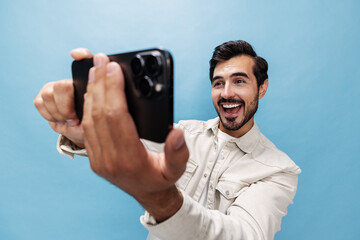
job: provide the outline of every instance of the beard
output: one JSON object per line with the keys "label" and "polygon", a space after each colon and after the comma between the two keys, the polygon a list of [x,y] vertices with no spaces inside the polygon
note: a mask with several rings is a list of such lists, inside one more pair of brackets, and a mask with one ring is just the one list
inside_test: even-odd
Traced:
{"label": "beard", "polygon": [[249,104],[247,107],[242,99],[238,100],[234,99],[225,99],[223,98],[218,101],[218,106],[220,106],[220,103],[225,103],[223,102],[232,103],[237,103],[241,104],[244,109],[244,116],[241,121],[236,121],[240,116],[233,118],[222,117],[220,113],[219,112],[218,108],[215,108],[222,124],[225,129],[231,131],[235,131],[243,127],[249,120],[253,118],[253,117],[257,111],[258,108],[259,92],[258,92],[255,97]]}

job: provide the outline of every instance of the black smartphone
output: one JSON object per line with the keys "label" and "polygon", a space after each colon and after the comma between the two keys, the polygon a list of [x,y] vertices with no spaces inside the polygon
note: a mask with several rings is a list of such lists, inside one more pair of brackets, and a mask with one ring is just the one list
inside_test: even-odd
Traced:
{"label": "black smartphone", "polygon": [[[129,111],[135,123],[140,138],[142,138],[160,143],[164,142],[173,125],[173,60],[171,54],[165,50],[155,48],[144,50],[111,55],[108,56],[110,60],[119,63],[122,69],[125,79],[125,90],[127,101]],[[72,70],[75,99],[75,109],[78,117],[81,121],[83,114],[84,97],[88,80],[89,69],[93,66],[93,58],[72,62]]]}

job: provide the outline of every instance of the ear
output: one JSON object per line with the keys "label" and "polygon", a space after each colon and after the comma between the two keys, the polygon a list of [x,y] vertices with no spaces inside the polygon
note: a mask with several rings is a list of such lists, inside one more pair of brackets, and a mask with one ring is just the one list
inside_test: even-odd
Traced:
{"label": "ear", "polygon": [[263,96],[264,97],[265,94],[268,88],[269,83],[267,78],[263,83],[264,84],[260,85],[259,90],[259,98],[260,100]]}

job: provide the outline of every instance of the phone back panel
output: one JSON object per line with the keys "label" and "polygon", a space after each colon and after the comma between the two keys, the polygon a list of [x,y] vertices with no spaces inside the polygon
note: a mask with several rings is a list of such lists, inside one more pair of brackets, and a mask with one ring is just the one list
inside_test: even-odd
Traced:
{"label": "phone back panel", "polygon": [[[164,142],[173,124],[173,60],[170,53],[164,50],[158,49],[145,50],[125,53],[113,55],[109,55],[110,61],[114,61],[119,63],[124,74],[125,80],[125,91],[129,111],[135,123],[140,138],[142,138],[157,142]],[[89,69],[93,66],[93,58],[73,62],[72,69],[75,97],[75,105],[76,113],[81,121],[83,114],[84,97],[88,80]]]}

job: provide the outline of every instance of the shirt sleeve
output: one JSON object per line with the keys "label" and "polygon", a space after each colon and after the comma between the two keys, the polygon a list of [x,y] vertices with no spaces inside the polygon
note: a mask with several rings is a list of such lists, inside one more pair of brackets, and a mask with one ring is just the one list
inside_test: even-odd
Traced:
{"label": "shirt sleeve", "polygon": [[70,157],[72,160],[74,157],[74,155],[78,155],[87,157],[88,155],[86,149],[79,148],[78,146],[77,146],[64,136],[62,135],[60,135],[57,142],[57,149],[60,154]]}
{"label": "shirt sleeve", "polygon": [[[86,157],[88,157],[88,155],[86,149],[80,148],[76,145],[70,140],[63,135],[60,135],[57,142],[57,149],[60,154],[70,157],[72,159],[74,159],[74,155],[78,155]],[[163,152],[164,144],[165,143],[158,143],[143,139],[140,139],[141,141],[148,150],[160,153],[161,152]]]}
{"label": "shirt sleeve", "polygon": [[274,239],[275,234],[280,228],[282,217],[286,215],[288,205],[291,204],[296,191],[297,181],[297,173],[287,173],[281,172],[260,181],[252,185],[238,196],[227,210],[226,214],[219,212],[221,211],[207,209],[183,192],[184,200],[183,205],[177,213],[162,223],[157,224],[151,216],[147,213],[141,217],[140,221],[149,231],[150,235],[156,236],[159,239],[169,239],[169,235],[173,240],[182,239],[204,239],[208,240],[223,239],[240,239],[249,240],[254,239],[269,240]]}

